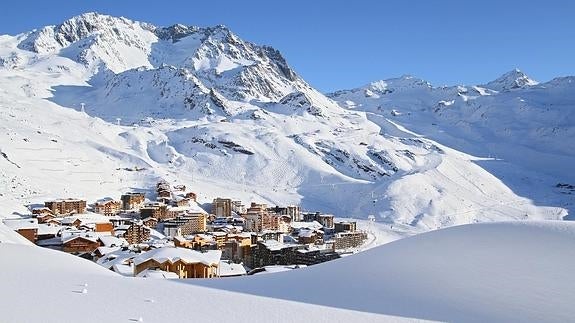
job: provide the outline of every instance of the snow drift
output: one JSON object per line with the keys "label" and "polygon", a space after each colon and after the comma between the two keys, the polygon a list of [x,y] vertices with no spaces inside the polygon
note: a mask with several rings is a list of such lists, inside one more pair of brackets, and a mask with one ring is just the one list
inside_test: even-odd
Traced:
{"label": "snow drift", "polygon": [[566,322],[575,317],[575,310],[572,305],[575,300],[575,281],[572,277],[572,269],[575,264],[575,223],[569,222],[528,222],[489,223],[458,226],[426,233],[403,239],[345,258],[295,271],[230,280],[186,281],[191,284],[256,295],[368,312],[453,322],[508,322],[513,321],[530,322]]}
{"label": "snow drift", "polygon": [[[525,322],[565,322],[574,317],[575,285],[571,271],[575,263],[575,222],[527,222],[475,224],[448,228],[407,238],[338,260],[292,271],[265,275],[223,279],[170,281],[121,277],[91,262],[59,252],[34,247],[0,243],[0,255],[9,258],[0,269],[2,320],[10,322],[61,322],[64,317],[70,320],[87,322],[143,320],[149,322],[196,319],[214,321],[230,319],[255,322],[307,320],[320,321],[399,321],[405,318],[466,322],[520,321]],[[30,311],[28,302],[31,298],[40,299]],[[30,270],[40,265],[42,270]]]}

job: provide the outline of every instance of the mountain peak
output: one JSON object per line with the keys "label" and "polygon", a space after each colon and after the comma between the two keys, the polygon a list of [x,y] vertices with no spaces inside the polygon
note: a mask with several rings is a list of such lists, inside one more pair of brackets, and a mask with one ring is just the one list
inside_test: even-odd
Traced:
{"label": "mountain peak", "polygon": [[176,24],[168,27],[158,28],[157,27],[154,31],[158,38],[165,40],[170,40],[176,42],[183,38],[188,36],[200,30],[199,28],[194,26],[188,26],[181,24]]}
{"label": "mountain peak", "polygon": [[524,73],[518,69],[515,68],[496,79],[482,86],[486,88],[498,91],[506,91],[518,88],[523,88],[539,84],[538,82],[530,78]]}
{"label": "mountain peak", "polygon": [[367,87],[369,90],[385,94],[391,92],[398,89],[421,88],[427,88],[432,87],[430,83],[424,80],[411,75],[403,75],[400,77],[377,81],[370,83]]}
{"label": "mountain peak", "polygon": [[150,31],[154,28],[151,25],[135,22],[123,17],[116,17],[95,12],[89,12],[70,18],[58,25],[48,26],[33,31],[17,46],[21,49],[32,51],[41,54],[47,54],[56,52],[77,42],[99,34],[108,34],[112,37],[120,37],[120,30],[133,30],[136,26],[141,29]]}
{"label": "mountain peak", "polygon": [[72,17],[68,19],[64,22],[64,24],[69,21],[75,20],[77,21],[81,20],[88,21],[93,21],[115,19],[126,19],[124,18],[120,18],[104,14],[99,13],[94,11],[90,12],[86,12]]}

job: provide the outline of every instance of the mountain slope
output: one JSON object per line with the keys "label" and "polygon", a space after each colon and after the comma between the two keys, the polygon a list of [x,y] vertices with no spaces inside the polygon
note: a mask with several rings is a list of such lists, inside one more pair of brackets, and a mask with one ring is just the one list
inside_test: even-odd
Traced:
{"label": "mountain slope", "polygon": [[[160,178],[185,184],[197,191],[202,204],[220,196],[278,204],[299,203],[306,209],[333,213],[340,216],[366,217],[373,213],[381,220],[409,225],[426,230],[457,224],[506,219],[561,219],[567,212],[562,200],[540,204],[521,196],[484,167],[489,157],[441,138],[421,137],[419,123],[404,123],[403,119],[432,120],[433,112],[415,114],[416,109],[431,109],[427,104],[438,97],[437,92],[464,98],[473,95],[460,93],[458,88],[436,89],[424,81],[408,77],[376,84],[364,91],[342,92],[329,98],[315,90],[292,70],[277,50],[244,41],[223,26],[208,28],[178,25],[165,28],[121,18],[89,13],[71,19],[59,25],[16,36],[0,36],[0,127],[9,135],[0,138],[0,148],[9,157],[0,159],[1,183],[8,193],[0,197],[12,206],[41,202],[47,198],[73,195],[90,199],[119,194],[126,190],[148,189]],[[399,105],[404,103],[414,110],[393,110],[393,116],[378,113],[372,102],[389,102],[388,95]],[[370,97],[358,104],[350,103],[357,95]],[[476,89],[477,96],[497,91]],[[506,97],[503,91],[493,98]],[[145,169],[134,173],[134,166]]]}
{"label": "mountain slope", "polygon": [[[575,83],[573,77],[558,78],[540,85],[532,81],[524,74],[515,70],[484,86],[434,87],[423,81],[408,77],[377,82],[358,89],[337,92],[329,95],[343,106],[354,111],[365,111],[373,122],[385,127],[391,122],[416,132],[421,136],[480,158],[475,162],[494,175],[519,195],[527,197],[539,205],[557,205],[573,211],[572,191],[558,187],[558,184],[569,184],[575,182],[570,169],[575,162],[575,145],[571,139],[575,134]],[[396,133],[395,127],[386,127],[390,133]]]}
{"label": "mountain slope", "polygon": [[[221,280],[189,280],[189,284],[267,297],[301,301],[310,304],[327,305],[355,310],[448,322],[506,322],[511,321],[534,322],[568,322],[575,314],[571,304],[575,298],[575,285],[570,269],[574,262],[575,251],[571,247],[575,241],[575,222],[527,221],[510,223],[489,223],[460,226],[434,231],[403,239],[345,258],[294,271],[227,281]],[[296,286],[303,286],[312,279],[314,288],[303,291]]]}

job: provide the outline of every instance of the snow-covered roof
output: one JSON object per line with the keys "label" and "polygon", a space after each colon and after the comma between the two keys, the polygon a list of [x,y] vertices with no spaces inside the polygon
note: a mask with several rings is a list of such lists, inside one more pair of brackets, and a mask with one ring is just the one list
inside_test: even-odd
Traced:
{"label": "snow-covered roof", "polygon": [[157,202],[149,202],[145,204],[143,208],[154,208],[163,206],[167,205],[165,203],[156,201]]}
{"label": "snow-covered roof", "polygon": [[243,238],[250,238],[252,237],[252,233],[248,232],[238,232],[240,233],[230,234],[230,237],[234,237],[235,236]]}
{"label": "snow-covered roof", "polygon": [[181,242],[187,242],[188,240],[184,237],[180,235],[177,235],[173,237],[173,241],[174,240]]}
{"label": "snow-covered roof", "polygon": [[69,198],[65,199],[57,199],[49,201],[47,201],[48,203],[53,202],[59,203],[60,202],[79,202],[84,201],[86,200],[72,198]]}
{"label": "snow-covered roof", "polygon": [[77,214],[70,216],[65,217],[61,219],[61,223],[64,224],[71,224],[77,220],[80,220],[83,225],[85,224],[106,223],[111,222],[109,221],[109,217],[99,214],[95,213],[87,213],[83,214]]}
{"label": "snow-covered roof", "polygon": [[24,219],[7,219],[3,220],[4,224],[14,230],[27,229],[38,229],[38,223],[37,219],[33,218],[28,218]]}
{"label": "snow-covered roof", "polygon": [[186,248],[166,247],[161,247],[163,248],[153,249],[143,253],[134,259],[134,263],[138,265],[151,259],[161,263],[168,261],[172,263],[181,260],[186,263],[202,263],[209,266],[212,265],[218,265],[222,254],[221,250],[209,250],[205,252],[200,252]]}
{"label": "snow-covered roof", "polygon": [[181,195],[177,195],[172,199],[177,202],[185,200],[189,200],[189,198],[187,198]]}
{"label": "snow-covered roof", "polygon": [[103,198],[96,200],[96,203],[108,203],[106,202],[114,201],[114,199],[110,197],[106,197],[104,198]]}
{"label": "snow-covered roof", "polygon": [[271,266],[266,266],[264,267],[264,271],[260,271],[254,274],[254,275],[258,275],[265,274],[282,272],[300,268],[305,267],[307,266],[305,265],[285,265],[287,266],[281,265],[269,265]]}
{"label": "snow-covered roof", "polygon": [[44,206],[45,207],[34,207],[33,206],[32,211],[51,211],[50,209]]}
{"label": "snow-covered roof", "polygon": [[119,230],[115,229],[114,232],[115,235],[119,237],[123,236],[126,232],[126,230]]}
{"label": "snow-covered roof", "polygon": [[[198,234],[194,235],[197,236],[202,239],[208,241],[214,241],[214,237],[212,235],[204,234]],[[193,234],[192,237],[194,236]]]}
{"label": "snow-covered roof", "polygon": [[73,240],[78,239],[83,239],[88,240],[92,242],[97,242],[98,238],[94,236],[84,235],[72,235],[62,239],[62,243],[65,244]]}
{"label": "snow-covered roof", "polygon": [[300,229],[298,235],[299,237],[303,237],[310,238],[310,237],[314,236],[314,230],[304,229]]}
{"label": "snow-covered roof", "polygon": [[150,228],[150,237],[156,239],[165,239],[166,237],[165,235],[161,233],[154,229]]}
{"label": "snow-covered roof", "polygon": [[62,245],[62,241],[60,237],[54,237],[54,238],[38,240],[36,243],[39,246],[45,247],[54,246],[58,246]]}
{"label": "snow-covered roof", "polygon": [[46,213],[42,214],[38,214],[36,217],[37,219],[54,218],[55,218],[55,215],[51,213]]}
{"label": "snow-covered roof", "polygon": [[62,227],[61,226],[45,224],[38,224],[38,235],[44,235],[51,234],[55,235],[60,231]]}
{"label": "snow-covered roof", "polygon": [[147,278],[162,279],[179,279],[179,277],[176,273],[172,272],[165,271],[159,270],[154,270],[146,269],[138,274],[137,277]]}
{"label": "snow-covered roof", "polygon": [[198,203],[189,202],[189,206],[192,213],[199,213],[208,214],[204,209],[200,207]]}
{"label": "snow-covered roof", "polygon": [[[177,206],[175,207],[168,207],[168,209],[167,210],[171,212],[191,212],[193,209],[191,207],[187,206]],[[200,213],[199,211],[198,213]]]}
{"label": "snow-covered roof", "polygon": [[128,242],[123,238],[116,237],[111,235],[103,235],[98,238],[102,243],[106,247],[111,247],[115,246],[118,247],[123,246],[127,246]]}
{"label": "snow-covered roof", "polygon": [[139,244],[142,246],[147,246],[156,248],[171,247],[175,247],[174,243],[175,242],[164,239],[149,239],[147,243]]}
{"label": "snow-covered roof", "polygon": [[102,255],[106,255],[108,254],[116,251],[121,250],[121,247],[117,246],[113,247],[108,247],[104,246],[103,247],[99,247],[95,250],[100,254]]}
{"label": "snow-covered roof", "polygon": [[111,268],[113,271],[123,276],[127,276],[129,277],[133,276],[133,267],[127,264],[119,263],[117,263],[113,265],[112,264]]}
{"label": "snow-covered roof", "polygon": [[290,224],[291,227],[295,229],[303,229],[301,228],[310,229],[314,229],[318,230],[323,228],[323,225],[316,221],[309,222],[293,221]]}
{"label": "snow-covered roof", "polygon": [[97,200],[94,204],[94,205],[103,206],[110,203],[114,202],[115,203],[122,203],[119,201],[115,200],[111,198],[102,198],[104,199]]}
{"label": "snow-covered roof", "polygon": [[218,267],[218,273],[220,277],[226,277],[233,276],[246,275],[247,273],[245,267],[241,264],[230,263],[225,261],[220,261],[220,263]]}
{"label": "snow-covered roof", "polygon": [[264,246],[271,251],[275,251],[290,247],[290,246],[283,243],[279,242],[275,240],[267,240],[263,242]]}
{"label": "snow-covered roof", "polygon": [[[113,251],[108,253],[103,257],[97,260],[98,264],[110,270],[114,265],[126,265],[127,261],[134,258],[140,254],[132,252],[134,251],[118,249],[120,250]],[[134,273],[130,274],[131,275]]]}

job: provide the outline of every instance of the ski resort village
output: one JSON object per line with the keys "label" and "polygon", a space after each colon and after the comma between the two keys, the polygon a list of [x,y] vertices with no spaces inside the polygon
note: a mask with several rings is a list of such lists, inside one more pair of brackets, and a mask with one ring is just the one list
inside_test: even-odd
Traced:
{"label": "ski resort village", "polygon": [[125,276],[177,278],[206,278],[236,276],[265,272],[275,272],[308,266],[338,258],[343,254],[349,254],[361,247],[368,237],[368,233],[357,229],[356,221],[335,221],[333,215],[316,212],[302,212],[299,206],[270,206],[253,202],[247,207],[240,201],[227,198],[214,198],[208,213],[196,203],[196,193],[187,191],[185,185],[172,185],[162,180],[155,188],[155,200],[149,200],[145,193],[127,192],[118,199],[107,198],[96,201],[88,207],[86,201],[72,198],[47,201],[41,206],[29,205],[31,213],[18,219],[5,219],[4,224],[39,246],[62,251],[95,261],[106,268]]}
{"label": "ski resort village", "polygon": [[[308,2],[297,5],[271,1],[255,6],[223,0],[214,2],[186,1],[174,4],[116,1],[42,2],[42,6],[12,1],[3,5],[0,31],[0,323],[205,322],[571,322],[575,322],[575,78],[567,68],[541,72],[565,54],[571,67],[575,51],[561,49],[572,43],[572,34],[558,42],[545,61],[544,46],[527,47],[542,27],[540,42],[553,40],[561,28],[573,31],[575,4],[554,13],[567,15],[562,28],[548,27],[539,16],[505,13],[505,4],[434,1]],[[482,15],[477,29],[462,26],[483,10],[506,17],[499,25],[491,14]],[[94,5],[108,8],[114,15],[92,12]],[[515,56],[500,59],[499,51],[516,49]],[[425,15],[413,16],[412,11],[426,7]],[[356,15],[378,15],[369,19],[353,20]],[[524,60],[530,54],[537,58],[534,65]],[[494,34],[483,31],[492,25],[499,28]],[[532,5],[527,2],[516,5],[519,11]],[[543,11],[547,3],[537,5],[537,14]],[[508,43],[516,34],[521,43]],[[422,60],[426,69],[414,68]],[[335,86],[322,86],[318,78]],[[434,22],[421,23],[428,15]],[[403,5],[404,15],[395,13]]]}

